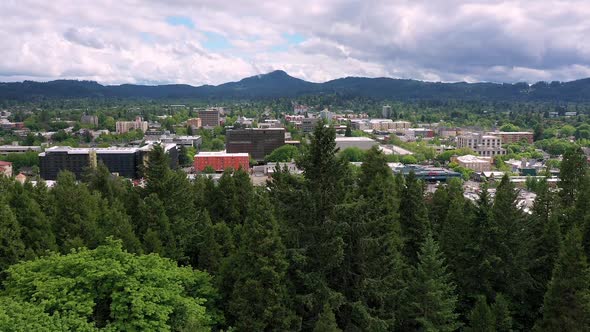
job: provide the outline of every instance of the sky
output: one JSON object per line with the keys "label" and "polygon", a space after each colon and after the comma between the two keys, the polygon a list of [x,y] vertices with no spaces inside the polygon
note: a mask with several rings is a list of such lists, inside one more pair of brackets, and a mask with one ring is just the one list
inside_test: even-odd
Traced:
{"label": "sky", "polygon": [[0,81],[74,79],[91,80],[106,84],[158,84],[181,83],[195,85],[218,84],[281,69],[293,76],[310,81],[319,82],[349,76],[406,78],[430,81],[505,82],[567,81],[590,76],[590,0],[534,1],[458,0],[168,0],[0,0]]}

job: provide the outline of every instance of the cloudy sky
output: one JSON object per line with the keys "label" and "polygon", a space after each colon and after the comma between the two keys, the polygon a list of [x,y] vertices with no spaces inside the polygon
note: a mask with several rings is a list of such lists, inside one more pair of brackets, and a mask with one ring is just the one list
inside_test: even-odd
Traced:
{"label": "cloudy sky", "polygon": [[0,0],[0,81],[47,80],[66,78],[93,80],[106,84],[137,83],[145,84],[186,83],[194,85],[217,84],[279,69],[299,78],[317,82],[348,76],[411,78],[432,81],[492,81],[499,82],[568,80],[590,77],[590,4],[588,0],[537,1],[456,0],[172,0]]}

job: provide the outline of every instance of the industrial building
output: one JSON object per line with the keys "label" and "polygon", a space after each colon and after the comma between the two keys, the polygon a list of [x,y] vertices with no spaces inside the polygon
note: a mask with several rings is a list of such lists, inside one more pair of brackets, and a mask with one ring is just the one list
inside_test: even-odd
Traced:
{"label": "industrial building", "polygon": [[[66,170],[75,174],[76,178],[80,179],[88,168],[95,168],[99,162],[103,163],[111,173],[124,177],[135,179],[140,177],[141,173],[141,167],[147,159],[147,154],[151,149],[153,145],[147,145],[139,148],[133,147],[116,148],[118,147],[102,148],[74,148],[66,146],[57,146],[49,148],[39,155],[41,177],[46,180],[55,180],[60,172]],[[170,167],[174,169],[178,167],[178,151],[175,144],[164,144],[163,146],[170,159]]]}
{"label": "industrial building", "polygon": [[196,171],[202,172],[208,167],[210,167],[217,172],[221,172],[229,168],[236,170],[241,168],[247,171],[249,170],[249,157],[248,153],[228,153],[224,151],[220,152],[201,152],[194,156],[194,167]]}
{"label": "industrial building", "polygon": [[273,151],[277,148],[285,145],[285,128],[269,128],[265,129],[253,128],[248,128],[246,129],[238,129],[228,130],[226,133],[226,148],[228,153],[248,153],[253,159],[262,160]]}

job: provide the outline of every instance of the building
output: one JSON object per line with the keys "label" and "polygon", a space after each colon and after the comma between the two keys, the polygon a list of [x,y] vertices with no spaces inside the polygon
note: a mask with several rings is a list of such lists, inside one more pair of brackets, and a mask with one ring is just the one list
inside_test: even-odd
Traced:
{"label": "building", "polygon": [[[108,168],[110,172],[120,176],[135,179],[140,177],[141,167],[147,159],[147,154],[154,145],[148,145],[138,148],[134,147],[120,148],[113,147],[107,148],[75,148],[64,146],[57,146],[49,148],[44,152],[39,154],[40,166],[40,174],[43,179],[48,180],[55,180],[60,172],[66,170],[70,171],[75,174],[76,178],[80,179],[88,168],[95,168],[100,161]],[[174,169],[178,167],[178,151],[175,144],[165,144],[164,149],[168,155],[170,160],[170,167]]]}
{"label": "building", "polygon": [[218,109],[209,109],[205,110],[199,110],[199,117],[201,120],[201,126],[204,127],[215,127],[220,125],[220,113]]}
{"label": "building", "polygon": [[200,146],[202,142],[201,136],[178,136],[173,134],[171,135],[163,135],[153,140],[156,142],[166,143],[168,144],[172,143],[179,146],[190,147],[194,147],[196,148]]}
{"label": "building", "polygon": [[336,147],[343,150],[350,147],[354,147],[358,148],[362,150],[368,150],[372,147],[379,144],[378,142],[368,137],[335,137]]}
{"label": "building", "polygon": [[447,181],[453,178],[460,178],[463,176],[459,173],[446,169],[438,167],[427,166],[413,165],[397,165],[393,170],[394,173],[400,173],[405,176],[409,175],[412,171],[414,173],[416,178],[428,182],[432,182]]}
{"label": "building", "polygon": [[503,144],[517,143],[524,141],[530,144],[534,143],[533,142],[534,134],[531,132],[507,132],[499,131],[495,132],[489,132],[486,134],[496,136],[501,138]]}
{"label": "building", "polygon": [[328,123],[331,122],[332,119],[334,115],[333,113],[326,109],[323,109],[325,110],[319,112],[319,117]]}
{"label": "building", "polygon": [[9,145],[1,145],[0,148],[0,155],[5,155],[13,153],[24,153],[30,151],[41,152],[42,150],[43,149],[39,146],[31,146]]}
{"label": "building", "polygon": [[94,115],[88,115],[84,114],[86,115],[82,115],[81,119],[81,123],[85,124],[89,124],[95,127],[99,126],[98,125],[98,116]]}
{"label": "building", "polygon": [[0,175],[10,177],[12,177],[13,173],[12,163],[10,162],[4,161],[0,161]]}
{"label": "building", "polygon": [[427,128],[409,128],[404,130],[405,135],[412,138],[418,138],[416,137],[425,138],[433,138],[435,133],[434,134],[434,130]]}
{"label": "building", "polygon": [[202,122],[200,118],[191,118],[186,121],[187,126],[193,126],[191,127],[201,128],[202,126]]}
{"label": "building", "polygon": [[194,167],[196,171],[203,172],[208,167],[210,167],[217,172],[221,172],[229,168],[236,170],[241,168],[247,171],[249,170],[249,157],[248,153],[228,153],[224,151],[219,152],[201,152],[194,156]]}
{"label": "building", "polygon": [[253,158],[257,160],[262,160],[273,151],[277,148],[285,145],[285,128],[270,128],[266,129],[252,128],[240,129],[228,130],[226,133],[226,148],[228,153],[248,153]]}
{"label": "building", "polygon": [[116,124],[116,132],[117,134],[121,134],[129,132],[131,130],[140,130],[145,133],[148,129],[148,123],[147,121],[143,121],[141,117],[137,116],[139,117],[136,117],[135,121],[117,121]]}
{"label": "building", "polygon": [[470,155],[463,155],[465,156],[451,157],[451,161],[455,162],[461,167],[473,170],[476,172],[488,172],[492,170],[492,157],[485,157]]}
{"label": "building", "polygon": [[303,133],[309,133],[313,132],[319,121],[319,118],[305,118],[301,120],[301,128]]}
{"label": "building", "polygon": [[499,155],[506,155],[506,150],[502,148],[502,141],[500,137],[491,135],[484,135],[477,133],[472,133],[468,134],[457,136],[457,148],[469,148],[476,152],[481,156],[486,156],[491,157]]}
{"label": "building", "polygon": [[271,128],[283,128],[283,126],[280,120],[274,119],[267,119],[263,122],[258,124],[258,128],[266,128],[264,129]]}
{"label": "building", "polygon": [[392,107],[388,105],[384,105],[382,109],[382,117],[385,118],[390,118],[392,114]]}

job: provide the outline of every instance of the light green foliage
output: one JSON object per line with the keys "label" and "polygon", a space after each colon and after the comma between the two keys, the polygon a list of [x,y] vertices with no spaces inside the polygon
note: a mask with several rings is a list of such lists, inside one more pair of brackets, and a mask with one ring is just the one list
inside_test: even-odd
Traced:
{"label": "light green foliage", "polygon": [[[106,331],[125,330],[145,331],[149,330],[170,331],[182,330],[189,326],[195,331],[207,331],[212,321],[203,304],[215,294],[210,284],[209,277],[206,273],[193,270],[189,267],[177,267],[176,263],[156,255],[136,256],[123,251],[120,242],[110,241],[107,245],[101,246],[94,250],[81,249],[66,255],[56,254],[36,260],[22,263],[12,266],[8,269],[8,278],[5,283],[5,290],[1,296],[10,299],[2,301],[13,301],[32,314],[31,324],[65,324],[63,330],[93,330],[93,328]],[[82,324],[83,320],[89,324]]]}
{"label": "light green foliage", "polygon": [[265,162],[288,162],[294,160],[299,154],[299,150],[297,147],[290,145],[284,145],[272,151],[269,155],[265,157]]}
{"label": "light green foliage", "polygon": [[339,157],[349,162],[361,162],[364,160],[365,152],[361,149],[357,147],[349,147],[339,152]]}

